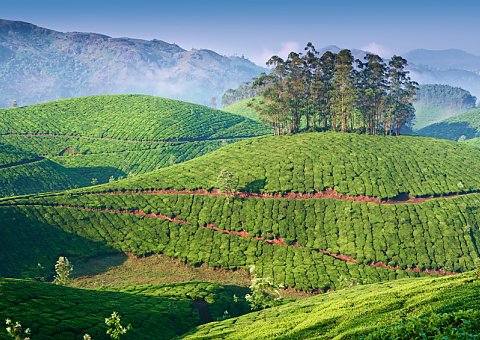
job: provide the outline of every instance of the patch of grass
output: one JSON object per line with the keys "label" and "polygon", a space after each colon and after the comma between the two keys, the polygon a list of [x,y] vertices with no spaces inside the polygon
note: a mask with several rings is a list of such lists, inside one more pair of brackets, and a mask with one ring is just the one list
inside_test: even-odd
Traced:
{"label": "patch of grass", "polygon": [[[79,288],[108,289],[114,288],[118,289],[127,286],[146,285],[144,284],[155,285],[179,282],[199,281],[204,282],[211,282],[223,285],[230,285],[247,287],[250,283],[249,275],[247,271],[243,270],[232,271],[228,270],[211,268],[205,264],[195,267],[181,262],[161,254],[156,254],[146,257],[139,257],[129,256],[121,265],[115,265],[115,260],[111,260],[117,258],[125,259],[120,255],[115,255],[115,258],[107,257],[101,257],[97,258],[93,268],[102,268],[114,263],[114,265],[104,272],[88,276],[83,276],[76,272],[77,276],[72,285]],[[89,261],[86,265],[90,268],[92,263]],[[97,269],[93,272],[99,272]]]}

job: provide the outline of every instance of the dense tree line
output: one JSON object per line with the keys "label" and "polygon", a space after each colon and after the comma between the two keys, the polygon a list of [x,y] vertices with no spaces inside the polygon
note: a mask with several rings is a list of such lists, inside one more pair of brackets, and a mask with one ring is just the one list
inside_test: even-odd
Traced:
{"label": "dense tree line", "polygon": [[428,106],[437,106],[454,108],[458,108],[466,111],[470,109],[475,108],[476,104],[477,98],[470,93],[470,92],[459,87],[453,87],[448,85],[430,84],[425,85],[421,85],[417,92],[415,100],[418,102]]}
{"label": "dense tree line", "polygon": [[410,79],[406,60],[399,56],[393,56],[387,64],[378,55],[367,53],[363,61],[354,58],[350,50],[342,50],[337,54],[327,51],[321,56],[315,49],[312,43],[308,43],[304,53],[291,52],[286,60],[274,55],[267,63],[273,70],[268,74],[263,74],[253,82],[253,86],[264,99],[253,104],[265,122],[270,124],[277,135],[305,131],[328,131],[355,132],[373,134],[399,134],[401,127],[411,122],[415,111],[412,103],[418,84]]}

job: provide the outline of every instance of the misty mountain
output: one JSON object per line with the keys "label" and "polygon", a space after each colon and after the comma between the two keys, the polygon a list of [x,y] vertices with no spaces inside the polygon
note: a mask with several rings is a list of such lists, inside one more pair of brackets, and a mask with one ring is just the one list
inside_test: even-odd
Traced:
{"label": "misty mountain", "polygon": [[456,49],[436,50],[416,49],[407,53],[404,57],[412,63],[418,66],[427,66],[427,67],[445,71],[448,70],[464,70],[479,73],[480,71],[480,56],[473,55],[461,50]]}
{"label": "misty mountain", "polygon": [[0,107],[9,106],[14,99],[21,105],[62,98],[96,94],[131,93],[149,94],[203,104],[209,104],[212,97],[217,96],[217,103],[226,89],[236,87],[261,73],[265,70],[242,57],[227,57],[205,49],[187,51],[179,46],[159,40],[145,40],[125,38],[114,38],[104,35],[92,33],[63,33],[43,28],[24,22],[0,20]]}

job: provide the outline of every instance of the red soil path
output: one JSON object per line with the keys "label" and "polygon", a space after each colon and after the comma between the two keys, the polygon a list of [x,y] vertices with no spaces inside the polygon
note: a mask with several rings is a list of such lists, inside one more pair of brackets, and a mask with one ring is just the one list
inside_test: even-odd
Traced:
{"label": "red soil path", "polygon": [[[294,193],[292,192],[284,194],[255,193],[239,192],[235,193],[235,197],[244,198],[280,199],[292,199],[296,200],[319,199],[332,199],[357,202],[368,202],[380,204],[418,204],[436,198],[451,198],[474,193],[478,193],[479,191],[473,191],[468,193],[440,195],[436,196],[420,197],[409,196],[405,199],[383,199],[361,195],[357,196],[352,196],[341,194],[332,189],[328,188],[326,190],[312,194],[308,193]],[[124,194],[161,195],[192,195],[211,196],[224,197],[226,195],[215,190],[209,191],[204,189],[192,190],[180,190],[167,189],[163,190],[128,190],[116,191],[86,192],[82,195],[91,194],[120,195]]]}
{"label": "red soil path", "polygon": [[[152,213],[148,214],[140,210],[130,211],[125,210],[93,208],[76,206],[60,205],[62,208],[111,213],[133,215],[151,218],[161,219],[185,225],[191,225],[188,221],[179,219],[175,217],[171,217],[161,214],[156,214]],[[271,239],[250,236],[246,230],[238,231],[227,230],[219,228],[212,224],[209,224],[204,226],[199,226],[199,228],[203,228],[213,230],[213,231],[236,236],[248,239],[254,239],[267,244],[272,244],[290,247],[304,247],[296,242],[292,244],[287,244],[281,236]],[[433,270],[435,269],[428,269],[422,270],[416,267],[410,268],[402,268],[398,266],[391,266],[381,262],[371,262],[363,265],[374,267],[392,270],[403,270],[432,275],[453,275],[459,273],[447,271],[443,269]],[[358,261],[354,258],[345,254],[338,254],[327,251],[327,250],[308,248],[310,250],[317,251],[341,261],[358,264]]]}

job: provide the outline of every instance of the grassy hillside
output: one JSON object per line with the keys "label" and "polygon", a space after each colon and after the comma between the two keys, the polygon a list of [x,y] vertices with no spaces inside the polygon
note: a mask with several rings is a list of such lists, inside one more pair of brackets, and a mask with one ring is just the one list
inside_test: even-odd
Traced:
{"label": "grassy hillside", "polygon": [[[358,339],[386,327],[384,333],[377,334],[371,338],[384,339],[393,335],[397,338],[405,339],[412,338],[424,338],[419,335],[435,329],[434,324],[426,325],[420,333],[415,333],[413,327],[404,328],[402,334],[390,332],[388,328],[410,319],[436,314],[453,313],[459,310],[474,310],[470,315],[472,319],[464,318],[473,325],[472,334],[478,334],[478,314],[480,280],[477,273],[470,273],[462,275],[444,278],[407,279],[389,283],[360,286],[314,297],[266,310],[266,317],[263,312],[252,313],[244,316],[201,326],[189,334],[185,339],[215,339],[219,338],[238,339],[262,339],[266,338],[289,339]],[[445,331],[447,338],[470,338],[468,337],[456,337]]]}
{"label": "grassy hillside", "polygon": [[[234,304],[233,295],[245,294],[245,290],[234,287],[225,287],[210,283],[197,282],[127,287],[117,291],[104,291],[88,290],[58,286],[48,283],[0,278],[0,319],[10,318],[14,321],[18,321],[25,327],[31,328],[33,339],[81,339],[86,332],[96,339],[107,339],[106,331],[107,327],[104,323],[105,318],[110,316],[113,311],[117,311],[121,316],[123,325],[131,324],[133,329],[121,338],[130,339],[148,338],[153,339],[169,339],[182,334],[200,323],[221,318],[227,308],[232,315],[239,315],[246,312],[248,308],[245,303]],[[200,314],[195,305],[204,305],[205,309]],[[3,326],[0,331],[0,338],[7,338]]]}
{"label": "grassy hillside", "polygon": [[260,121],[260,115],[250,106],[249,105],[257,100],[259,100],[255,98],[250,98],[242,100],[241,100],[229,105],[223,107],[222,110],[228,112],[240,115],[244,117],[258,121]]}
{"label": "grassy hillside", "polygon": [[480,109],[475,109],[437,123],[427,126],[415,132],[420,135],[447,139],[456,140],[463,135],[468,139],[478,137],[480,136],[479,130],[480,128]]}
{"label": "grassy hillside", "polygon": [[[289,137],[267,137],[240,142],[196,159],[136,178],[67,193],[0,200],[0,235],[11,246],[3,251],[9,254],[0,258],[0,276],[28,277],[37,270],[38,261],[46,268],[53,268],[54,259],[63,254],[80,258],[116,251],[129,252],[137,255],[161,253],[194,265],[206,264],[227,269],[247,268],[255,264],[260,275],[272,277],[277,283],[303,290],[325,291],[354,283],[370,283],[410,276],[434,275],[471,270],[479,254],[478,248],[480,216],[477,211],[480,195],[465,193],[478,190],[479,149],[458,143],[417,137],[381,137],[326,133],[314,133]],[[149,190],[170,188],[209,189],[215,186],[216,176],[223,167],[233,170],[239,178],[239,188],[245,192],[231,202],[214,192],[201,191]],[[424,200],[407,196],[453,194],[461,194]],[[52,243],[29,243],[33,231],[36,240],[47,239]],[[326,187],[336,189],[309,196],[304,194],[322,190]],[[245,195],[256,191],[262,191],[279,195]],[[286,191],[297,191],[302,194],[279,196]],[[396,200],[383,201],[378,198],[396,197]],[[23,259],[12,265],[10,258]],[[357,195],[377,194],[377,198]]]}
{"label": "grassy hillside", "polygon": [[[0,161],[0,169],[5,168],[1,162],[14,162],[19,153],[15,150],[20,148],[33,159],[48,158],[43,163],[37,164],[34,170],[19,168],[4,171],[4,177],[13,179],[6,181],[4,190],[0,190],[2,196],[64,189],[91,185],[92,179],[98,183],[107,183],[111,177],[116,178],[137,175],[191,159],[243,138],[261,135],[270,132],[265,127],[258,123],[239,116],[188,103],[147,96],[133,95],[112,95],[74,98],[19,108],[0,110]],[[53,168],[62,174],[52,173],[50,178],[58,180],[45,182]],[[28,173],[40,175],[29,177]],[[17,181],[21,174],[26,175]]]}

